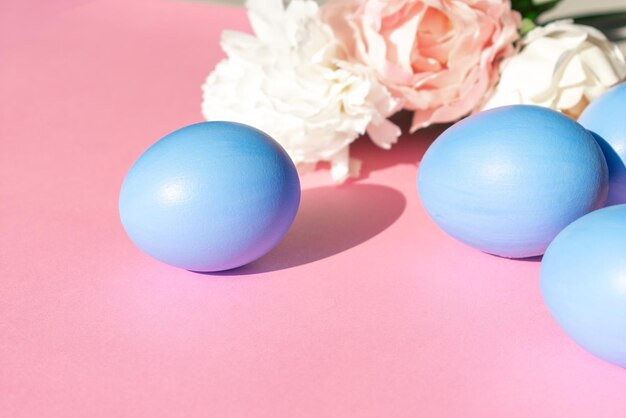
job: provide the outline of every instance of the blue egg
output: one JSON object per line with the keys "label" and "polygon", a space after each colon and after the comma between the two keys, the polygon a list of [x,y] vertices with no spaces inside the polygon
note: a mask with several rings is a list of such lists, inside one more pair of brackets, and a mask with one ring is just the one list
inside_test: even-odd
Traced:
{"label": "blue egg", "polygon": [[626,367],[626,205],[617,205],[595,211],[574,222],[563,230],[550,245],[543,258],[541,269],[541,289],[545,303],[554,318],[570,337],[587,350],[599,357],[612,363]]}
{"label": "blue egg", "polygon": [[445,131],[429,148],[421,161],[418,174],[418,191],[423,205],[430,216],[447,233],[466,244],[489,253],[510,258],[522,258],[543,254],[551,240],[568,224],[603,204],[607,194],[607,168],[602,152],[590,133],[573,120],[555,111],[535,106],[517,105],[498,108],[477,114],[457,123]]}
{"label": "blue egg", "polygon": [[119,200],[119,209],[122,223],[131,240],[142,250],[153,257],[171,265],[195,271],[220,271],[244,265],[264,255],[280,241],[294,220],[300,202],[300,183],[294,164],[278,143],[262,132],[246,125],[228,122],[206,122],[185,127],[166,136],[147,149],[131,168],[122,185]]}
{"label": "blue egg", "polygon": [[609,176],[609,195],[607,201],[607,205],[626,203],[626,84],[621,84],[612,88],[590,104],[578,119],[580,123],[594,134],[604,153],[608,164]]}

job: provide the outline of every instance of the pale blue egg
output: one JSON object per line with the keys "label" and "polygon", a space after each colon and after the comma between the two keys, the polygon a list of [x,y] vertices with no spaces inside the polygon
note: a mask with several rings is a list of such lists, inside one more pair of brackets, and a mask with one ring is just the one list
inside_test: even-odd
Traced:
{"label": "pale blue egg", "polygon": [[614,87],[592,102],[585,110],[579,118],[579,122],[594,134],[604,153],[608,164],[609,174],[609,195],[607,205],[626,203],[626,83]]}
{"label": "pale blue egg", "polygon": [[608,182],[606,162],[598,145],[589,132],[573,120],[555,111],[535,106],[517,105],[503,107],[476,114],[450,127],[432,144],[421,161],[418,174],[418,190],[423,205],[434,221],[446,232],[457,239],[480,250],[505,257],[520,258],[543,254],[551,240],[568,224],[602,205],[606,199]]}
{"label": "pale blue egg", "polygon": [[579,219],[564,229],[552,242],[544,255],[541,267],[541,289],[544,300],[551,314],[569,336],[586,349],[597,356],[622,367],[626,366],[626,205],[617,205],[595,211]]}
{"label": "pale blue egg", "polygon": [[195,271],[220,271],[244,265],[264,255],[280,241],[294,220],[300,202],[300,184],[294,164],[278,143],[262,132],[246,125],[228,122],[206,122],[185,127],[166,136],[147,149],[131,168],[122,185],[119,200],[119,209],[122,223],[131,240],[142,250],[153,257],[171,265]]}

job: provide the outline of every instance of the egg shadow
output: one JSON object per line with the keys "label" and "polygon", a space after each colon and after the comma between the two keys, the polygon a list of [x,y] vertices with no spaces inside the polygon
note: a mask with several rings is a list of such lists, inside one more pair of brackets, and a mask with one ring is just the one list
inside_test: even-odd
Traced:
{"label": "egg shadow", "polygon": [[517,258],[504,257],[492,254],[486,253],[486,254],[494,256],[500,258],[502,258],[510,260],[514,262],[524,262],[537,263],[541,263],[541,262],[543,258],[543,254],[541,255],[531,256],[527,257]]}
{"label": "egg shadow", "polygon": [[235,276],[277,271],[307,264],[332,256],[357,246],[379,234],[389,227],[401,216],[406,206],[406,199],[400,192],[387,186],[366,184],[354,184],[342,187],[332,186],[315,188],[303,190],[299,211],[291,228],[281,243],[265,256],[247,265],[227,271],[201,273],[222,276]]}
{"label": "egg shadow", "polygon": [[514,261],[527,262],[537,263],[541,263],[542,259],[543,259],[543,255],[537,255],[535,256],[526,257],[524,258],[514,259]]}

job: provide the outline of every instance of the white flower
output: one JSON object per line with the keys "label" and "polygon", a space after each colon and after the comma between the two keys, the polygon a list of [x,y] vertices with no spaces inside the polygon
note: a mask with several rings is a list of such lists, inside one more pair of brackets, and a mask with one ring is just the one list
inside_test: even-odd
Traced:
{"label": "white flower", "polygon": [[626,61],[620,49],[595,28],[576,24],[569,20],[562,20],[534,29],[523,38],[521,52],[504,62],[500,81],[495,92],[483,109],[512,104],[534,104],[558,110],[574,118],[578,117],[587,104],[626,76]]}
{"label": "white flower", "polygon": [[366,67],[346,62],[344,52],[330,28],[319,19],[319,5],[309,0],[293,0],[285,9],[282,0],[249,0],[247,4],[248,16],[255,35],[229,31],[223,33],[221,45],[227,56],[208,77],[203,87],[202,113],[207,120],[223,120],[241,122],[262,130],[274,138],[283,146],[300,169],[311,169],[318,161],[330,161],[332,178],[337,182],[342,182],[352,175],[357,175],[360,163],[349,157],[349,145],[360,135],[367,132],[372,140],[382,148],[389,148],[399,137],[400,129],[386,119],[398,106],[389,93]]}

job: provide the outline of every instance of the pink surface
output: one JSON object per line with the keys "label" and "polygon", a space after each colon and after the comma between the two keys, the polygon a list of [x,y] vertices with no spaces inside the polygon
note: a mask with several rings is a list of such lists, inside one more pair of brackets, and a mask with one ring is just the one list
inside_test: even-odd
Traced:
{"label": "pink surface", "polygon": [[177,127],[200,120],[200,83],[221,56],[217,43],[221,28],[247,28],[242,10],[193,3],[125,0],[88,2],[75,0],[33,19],[27,8],[17,9],[3,23],[0,132],[0,416],[13,417],[211,416],[216,417],[624,417],[626,413],[626,371],[596,359],[573,344],[558,328],[543,305],[538,286],[539,262],[499,259],[465,247],[443,234],[427,217],[418,200],[414,184],[417,163],[436,131],[405,138],[392,152],[379,151],[363,140],[355,152],[365,161],[366,175],[349,186],[329,187],[327,171],[305,176],[302,210],[291,233],[275,251],[253,265],[225,275],[201,275],[171,268],[144,256],[125,236],[117,216],[117,195],[124,173],[146,146]]}

